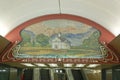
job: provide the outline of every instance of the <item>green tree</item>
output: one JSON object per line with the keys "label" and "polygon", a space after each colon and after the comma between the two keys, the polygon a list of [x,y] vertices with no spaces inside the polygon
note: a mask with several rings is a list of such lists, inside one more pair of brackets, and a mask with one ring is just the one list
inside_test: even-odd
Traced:
{"label": "green tree", "polygon": [[85,48],[97,49],[100,45],[99,43],[99,39],[100,33],[97,31],[95,31],[89,38],[84,40],[83,43],[82,47],[83,46]]}
{"label": "green tree", "polygon": [[39,34],[38,36],[37,34],[36,40],[40,45],[40,46],[44,47],[42,46],[47,46],[49,43],[49,37],[43,34]]}
{"label": "green tree", "polygon": [[29,43],[30,43],[30,39],[31,39],[30,35],[28,34],[24,31],[21,32],[22,40],[20,44],[23,46]]}

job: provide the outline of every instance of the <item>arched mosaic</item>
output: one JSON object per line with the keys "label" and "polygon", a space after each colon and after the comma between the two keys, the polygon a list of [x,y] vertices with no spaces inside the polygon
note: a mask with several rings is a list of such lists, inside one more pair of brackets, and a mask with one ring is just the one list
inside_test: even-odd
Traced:
{"label": "arched mosaic", "polygon": [[101,51],[101,45],[99,41],[100,35],[101,35],[99,30],[98,30],[94,27],[77,21],[65,19],[54,19],[50,20],[46,20],[38,23],[33,24],[29,26],[28,26],[22,30],[20,34],[21,34],[22,40],[16,48],[18,49],[14,50],[14,54],[13,52],[14,57],[23,58],[103,58],[105,54],[104,55]]}

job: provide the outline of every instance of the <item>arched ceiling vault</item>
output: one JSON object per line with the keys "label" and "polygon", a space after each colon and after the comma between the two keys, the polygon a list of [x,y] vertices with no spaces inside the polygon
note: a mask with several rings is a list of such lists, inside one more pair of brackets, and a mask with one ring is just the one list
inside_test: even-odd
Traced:
{"label": "arched ceiling vault", "polygon": [[[59,14],[60,12],[59,5],[59,1],[57,0],[52,0],[48,2],[46,1],[48,0],[30,0],[32,1],[26,0],[11,0],[13,1],[5,0],[0,0],[0,35],[4,36],[6,35],[15,28],[19,25],[27,21],[36,17],[51,14]],[[116,36],[119,34],[120,34],[119,30],[120,22],[120,10],[119,8],[120,4],[119,0],[94,0],[90,1],[86,0],[61,0],[60,3],[61,13],[66,14],[70,14],[79,16],[87,18],[101,25]]]}
{"label": "arched ceiling vault", "polygon": [[[43,16],[61,14],[73,15],[75,16],[82,17],[91,21],[95,22],[96,24],[100,24],[101,26],[113,34],[111,34],[112,36],[114,35],[116,36],[120,34],[120,14],[120,8],[119,10],[120,5],[120,1],[119,0],[48,0],[50,1],[46,0],[0,0],[0,35],[4,36],[5,37],[12,31],[18,27],[22,24],[29,22],[34,19],[39,17],[40,18]],[[21,66],[19,63],[15,63],[11,64],[10,62],[10,65],[17,66],[18,64],[19,68]],[[110,37],[105,35],[103,38],[105,38]],[[60,1],[60,5],[59,6],[59,1]],[[17,37],[15,36],[10,36],[13,37]]]}

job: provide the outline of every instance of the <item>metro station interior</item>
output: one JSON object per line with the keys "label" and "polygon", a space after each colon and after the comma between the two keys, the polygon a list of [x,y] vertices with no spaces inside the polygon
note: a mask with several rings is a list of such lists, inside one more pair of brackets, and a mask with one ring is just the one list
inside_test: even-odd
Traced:
{"label": "metro station interior", "polygon": [[106,0],[94,0],[90,1],[86,0],[52,0],[48,2],[45,0],[30,0],[32,1],[24,0],[14,0],[10,1],[6,0],[0,0],[0,80],[119,80],[120,78],[120,30],[120,8],[119,10],[120,3],[118,0],[114,0],[110,1]]}

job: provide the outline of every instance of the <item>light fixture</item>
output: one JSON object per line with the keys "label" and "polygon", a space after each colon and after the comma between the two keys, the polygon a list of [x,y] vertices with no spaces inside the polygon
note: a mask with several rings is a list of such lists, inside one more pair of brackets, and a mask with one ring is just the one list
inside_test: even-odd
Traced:
{"label": "light fixture", "polygon": [[72,67],[73,64],[64,64],[64,67]]}
{"label": "light fixture", "polygon": [[1,70],[0,68],[0,72],[6,72],[6,70],[4,69]]}
{"label": "light fixture", "polygon": [[86,65],[84,64],[76,64],[75,68],[76,67],[84,67]]}
{"label": "light fixture", "polygon": [[61,14],[61,2],[62,1],[58,0],[59,8],[59,14]]}
{"label": "light fixture", "polygon": [[60,70],[60,74],[61,73],[64,71]]}
{"label": "light fixture", "polygon": [[100,70],[93,70],[93,73],[100,73],[102,71]]}
{"label": "light fixture", "polygon": [[57,68],[55,71],[57,74],[59,72]]}
{"label": "light fixture", "polygon": [[101,64],[91,64],[86,67],[93,68],[99,66]]}
{"label": "light fixture", "polygon": [[4,37],[9,31],[9,30],[8,26],[10,26],[5,24],[7,23],[5,23],[0,20],[0,35]]}
{"label": "light fixture", "polygon": [[30,63],[21,63],[21,64],[29,67],[33,67],[34,65]]}
{"label": "light fixture", "polygon": [[41,63],[33,63],[36,65],[40,67],[46,67],[46,65]]}
{"label": "light fixture", "polygon": [[58,65],[54,63],[48,64],[50,67],[58,67]]}

